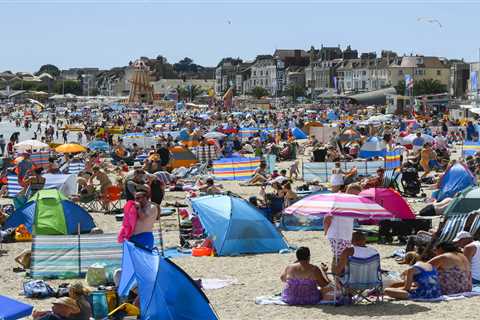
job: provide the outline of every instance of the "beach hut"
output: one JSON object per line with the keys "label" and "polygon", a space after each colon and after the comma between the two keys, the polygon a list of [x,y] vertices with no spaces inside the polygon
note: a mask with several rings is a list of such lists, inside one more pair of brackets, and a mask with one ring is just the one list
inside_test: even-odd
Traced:
{"label": "beach hut", "polygon": [[71,201],[59,191],[54,189],[40,190],[22,207],[15,211],[7,220],[4,225],[4,228],[17,228],[20,224],[24,224],[31,233],[42,235],[58,235],[75,234],[79,231],[82,233],[89,233],[95,226],[94,220],[87,211]]}
{"label": "beach hut", "polygon": [[172,261],[170,259],[162,257],[157,250],[150,251],[140,248],[127,241],[123,245],[122,271],[118,290],[119,296],[123,297],[127,297],[132,288],[137,287],[138,293],[140,300],[141,319],[198,319],[213,320],[218,318],[211,306],[207,297],[190,276]]}
{"label": "beach hut", "polygon": [[476,178],[464,164],[457,162],[450,167],[441,179],[439,189],[432,194],[437,201],[440,201],[448,197],[454,197],[460,192],[472,186],[476,186]]}
{"label": "beach hut", "polygon": [[218,256],[223,256],[245,254],[253,254],[278,252],[283,249],[287,249],[288,245],[284,238],[264,216],[259,210],[251,205],[243,199],[230,196],[223,195],[221,196],[208,196],[196,198],[192,198],[191,203],[192,208],[199,217],[202,224],[208,234],[213,240],[213,244]]}

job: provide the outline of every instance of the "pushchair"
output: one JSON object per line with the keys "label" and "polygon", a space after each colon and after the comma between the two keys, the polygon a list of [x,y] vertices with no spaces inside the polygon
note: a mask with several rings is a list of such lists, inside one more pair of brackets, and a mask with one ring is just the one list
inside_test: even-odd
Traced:
{"label": "pushchair", "polygon": [[401,182],[403,189],[403,194],[407,196],[416,197],[421,191],[421,181],[420,181],[417,168],[413,165],[407,165],[401,169],[402,174],[401,178]]}

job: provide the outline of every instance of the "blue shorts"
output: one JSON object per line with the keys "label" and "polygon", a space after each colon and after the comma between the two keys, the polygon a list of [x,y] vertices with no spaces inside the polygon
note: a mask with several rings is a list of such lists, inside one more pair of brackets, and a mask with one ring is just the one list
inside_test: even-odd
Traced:
{"label": "blue shorts", "polygon": [[154,246],[154,237],[152,232],[144,232],[131,236],[129,240],[130,241],[139,246],[147,249],[152,250]]}

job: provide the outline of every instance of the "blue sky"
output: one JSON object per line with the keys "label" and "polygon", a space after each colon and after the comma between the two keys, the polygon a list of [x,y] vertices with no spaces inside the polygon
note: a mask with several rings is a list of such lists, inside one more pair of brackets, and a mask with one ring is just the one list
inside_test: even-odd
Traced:
{"label": "blue sky", "polygon": [[[477,23],[480,1],[424,1],[420,4],[412,0],[395,1],[315,0],[259,0],[230,1],[160,0],[103,0],[99,1],[89,0],[0,0],[0,26],[2,41],[0,47],[0,70],[35,71],[43,64],[52,63],[62,68],[77,67],[96,67],[107,68],[124,65],[140,56],[154,57],[162,53],[172,63],[186,56],[193,58],[196,63],[213,66],[223,57],[230,56],[252,59],[258,54],[271,54],[277,48],[303,48],[340,45],[344,47],[349,44],[361,52],[391,49],[400,54],[419,53],[427,55],[437,55],[449,58],[464,58],[468,61],[478,60]],[[417,17],[432,17],[439,20],[444,27],[423,21],[417,21]]]}

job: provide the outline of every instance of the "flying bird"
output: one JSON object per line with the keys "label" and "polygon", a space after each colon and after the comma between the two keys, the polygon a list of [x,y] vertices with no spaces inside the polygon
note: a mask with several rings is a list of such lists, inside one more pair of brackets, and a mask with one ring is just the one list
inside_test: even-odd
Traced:
{"label": "flying bird", "polygon": [[231,20],[227,20],[227,22],[230,26],[232,24]]}
{"label": "flying bird", "polygon": [[443,26],[439,20],[434,18],[426,17],[418,17],[417,20],[419,22],[425,22],[433,24],[437,24],[441,29]]}

